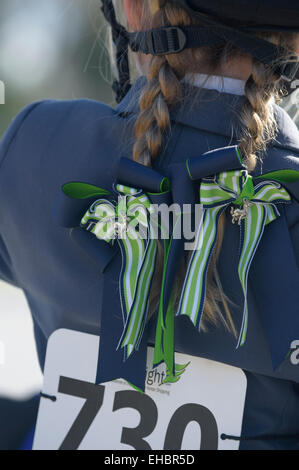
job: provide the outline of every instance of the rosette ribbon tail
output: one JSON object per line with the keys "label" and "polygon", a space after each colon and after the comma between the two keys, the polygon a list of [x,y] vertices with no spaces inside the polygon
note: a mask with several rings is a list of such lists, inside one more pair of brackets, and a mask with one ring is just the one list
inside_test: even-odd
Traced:
{"label": "rosette ribbon tail", "polygon": [[[116,190],[118,197],[117,214],[118,226],[117,241],[122,257],[117,291],[120,302],[119,314],[115,308],[111,311],[107,304],[107,313],[103,313],[104,329],[102,328],[102,339],[100,345],[100,358],[99,379],[107,378],[110,370],[109,380],[111,380],[112,369],[119,370],[117,377],[122,377],[139,390],[144,390],[145,383],[146,363],[147,331],[146,325],[149,303],[149,295],[156,265],[157,249],[157,241],[159,229],[158,221],[154,213],[153,203],[169,203],[169,182],[167,178],[155,171],[125,158],[121,158],[118,166]],[[133,364],[132,373],[129,377],[123,373],[128,364]],[[114,332],[116,328],[119,334],[117,340]],[[138,189],[134,187],[138,181]],[[122,355],[122,363],[118,360]],[[114,340],[110,341],[113,334]]]}
{"label": "rosette ribbon tail", "polygon": [[217,237],[218,220],[221,214],[228,206],[232,205],[231,212],[233,216],[233,223],[237,218],[240,228],[240,242],[238,268],[238,273],[244,296],[242,323],[236,348],[245,344],[248,325],[247,287],[249,270],[263,235],[266,226],[277,219],[280,215],[277,205],[291,203],[291,196],[281,184],[284,180],[284,170],[273,172],[269,176],[263,175],[254,179],[248,174],[247,170],[233,170],[219,173],[213,178],[205,178],[201,181],[200,190],[200,200],[203,205],[204,211],[202,222],[198,228],[196,242],[196,248],[191,257],[182,291],[177,315],[186,315],[199,331],[202,317],[206,293],[206,280],[209,263]]}
{"label": "rosette ribbon tail", "polygon": [[[128,185],[132,185],[137,181],[146,193],[152,205],[156,205],[156,209],[160,204],[168,208],[171,203],[171,195],[168,178],[161,176],[158,172],[130,160],[124,158],[120,161],[118,173],[118,180],[123,181]],[[151,275],[144,278],[147,283],[152,280],[153,272],[156,265],[156,260],[158,245],[158,239],[162,239],[163,247],[163,276],[161,289],[161,293],[164,293],[166,268],[167,264],[169,241],[169,234],[164,224],[163,219],[154,208],[154,206],[150,206],[148,209],[150,216],[148,246],[149,250],[153,250],[154,255],[150,256],[150,261]],[[169,353],[167,357],[173,359],[173,333],[174,311],[169,308],[168,322],[161,324],[161,318],[159,314],[156,327],[156,340],[155,344],[154,357],[157,357],[157,351],[166,349]],[[137,316],[130,315],[123,332],[120,343],[121,348],[129,345],[129,339],[137,324]],[[144,303],[148,302],[149,294],[149,289],[145,288],[140,284],[141,289],[140,292]],[[139,335],[139,341],[143,334],[144,324]],[[165,367],[171,367],[168,360]],[[146,322],[146,314],[142,319]],[[154,366],[156,365],[154,360]]]}
{"label": "rosette ribbon tail", "polygon": [[[203,178],[223,170],[243,168],[242,162],[238,147],[233,146],[209,152],[181,163],[171,165],[169,171],[171,186],[173,209],[173,222],[172,235],[167,243],[164,242],[164,269],[155,345],[154,365],[165,362],[167,366],[167,376],[165,382],[176,382],[187,366],[176,364],[174,358],[174,333],[175,301],[174,282],[184,256],[186,244],[193,242],[188,237],[192,232],[192,227],[195,231],[195,205],[199,204],[198,183]],[[196,295],[196,281],[193,277],[192,296]],[[220,217],[219,208],[215,212],[216,219]]]}

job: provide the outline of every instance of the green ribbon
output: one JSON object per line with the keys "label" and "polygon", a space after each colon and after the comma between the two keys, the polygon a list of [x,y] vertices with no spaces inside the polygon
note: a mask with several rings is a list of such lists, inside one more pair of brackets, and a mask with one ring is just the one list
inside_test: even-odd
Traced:
{"label": "green ribbon", "polygon": [[[261,239],[265,226],[281,215],[275,204],[288,202],[292,199],[289,194],[279,181],[283,182],[291,175],[282,171],[271,173],[271,179],[265,175],[257,178],[269,179],[269,181],[262,181],[255,184],[251,175],[245,170],[222,172],[212,178],[203,178],[200,185],[200,202],[204,208],[201,223],[197,230],[195,247],[188,267],[178,309],[177,315],[184,315],[188,316],[196,328],[200,331],[200,324],[204,307],[206,291],[206,277],[209,263],[217,237],[217,231],[218,219],[227,206],[231,204],[243,207],[234,210],[234,214],[240,226],[240,244],[238,268],[238,273],[244,296],[244,304],[242,324],[237,347],[245,343],[248,323],[247,284],[249,269]],[[277,181],[272,181],[275,177]]]}
{"label": "green ribbon", "polygon": [[153,210],[150,202],[144,191],[118,184],[116,188],[118,195],[118,201],[99,199],[92,204],[81,220],[81,227],[93,233],[96,237],[109,243],[117,238],[122,254],[123,263],[120,278],[120,288],[121,304],[124,328],[118,347],[124,348],[125,360],[131,355],[134,349],[138,349],[145,325],[148,306],[148,301],[151,283],[154,272],[157,249],[157,242],[153,235],[154,228],[149,217]]}

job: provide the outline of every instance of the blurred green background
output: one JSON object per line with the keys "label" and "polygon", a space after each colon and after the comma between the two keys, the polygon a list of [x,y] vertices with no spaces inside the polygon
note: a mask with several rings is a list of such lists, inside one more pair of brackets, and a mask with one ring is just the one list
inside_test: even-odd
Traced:
{"label": "blurred green background", "polygon": [[[64,99],[89,98],[115,105],[110,86],[111,76],[108,56],[105,44],[108,33],[108,28],[103,18],[100,8],[101,4],[100,0],[0,0],[0,79],[5,83],[6,95],[5,104],[0,106],[0,137],[7,128],[12,119],[25,105],[36,100],[48,98]],[[292,116],[299,124],[298,97],[297,93],[297,99],[293,96],[292,101],[286,100],[284,105]]]}
{"label": "blurred green background", "polygon": [[5,104],[0,106],[0,137],[6,129],[14,116],[27,104],[34,101],[47,98],[63,99],[90,98],[114,105],[113,95],[109,84],[111,77],[108,55],[104,45],[109,33],[100,8],[101,4],[100,0],[1,0],[0,5],[0,79],[5,85]]}

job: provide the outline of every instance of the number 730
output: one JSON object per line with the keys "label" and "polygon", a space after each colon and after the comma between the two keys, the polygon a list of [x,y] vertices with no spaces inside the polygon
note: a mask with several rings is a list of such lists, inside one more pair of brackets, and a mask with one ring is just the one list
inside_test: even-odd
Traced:
{"label": "number 730", "polygon": [[[86,399],[85,403],[62,443],[59,450],[74,450],[78,448],[88,431],[92,423],[99,412],[103,404],[105,392],[105,386],[95,384],[61,376],[59,383],[58,392],[64,394]],[[200,426],[201,432],[199,437],[198,448],[202,450],[217,450],[218,446],[218,427],[214,416],[210,410],[200,404],[194,403],[189,403],[181,406],[176,410],[172,416],[168,425],[164,441],[164,450],[180,450],[187,425],[193,421],[197,422]],[[158,419],[158,409],[153,399],[149,396],[133,390],[126,391],[119,391],[115,393],[112,412],[125,408],[131,408],[138,411],[140,415],[140,421],[137,427],[133,428],[122,427],[121,442],[128,445],[137,450],[151,450],[149,443],[144,439],[154,432]]]}

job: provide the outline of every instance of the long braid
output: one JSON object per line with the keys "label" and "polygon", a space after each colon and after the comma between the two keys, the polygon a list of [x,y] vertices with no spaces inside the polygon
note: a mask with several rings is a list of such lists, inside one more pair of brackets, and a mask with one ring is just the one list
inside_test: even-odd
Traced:
{"label": "long braid", "polygon": [[266,150],[267,145],[274,139],[277,128],[272,105],[270,102],[275,92],[275,78],[272,73],[272,80],[269,80],[269,73],[263,64],[254,61],[252,74],[247,81],[245,87],[245,93],[247,100],[244,105],[240,118],[243,125],[242,134],[240,138],[239,144],[241,151],[244,156],[248,171],[252,171],[255,167],[257,162],[257,153]]}
{"label": "long braid", "polygon": [[[180,79],[183,77],[177,73],[172,65],[172,61],[176,59],[172,53],[168,55],[154,56],[150,59],[147,74],[147,83],[141,95],[139,103],[140,107],[140,113],[136,122],[135,129],[136,140],[133,151],[134,160],[139,162],[147,166],[151,166],[152,160],[158,156],[163,143],[163,136],[165,132],[170,126],[170,119],[169,108],[175,105],[180,100],[181,92],[181,88]],[[170,25],[175,24],[189,24],[190,20],[183,10],[172,6],[171,8],[166,4],[162,7],[157,6],[159,2],[149,2],[149,6],[153,14],[153,26],[155,22],[163,25],[168,24]]]}
{"label": "long braid", "polygon": [[[240,118],[242,126],[242,130],[239,142],[240,148],[244,156],[248,171],[252,171],[255,167],[259,157],[266,149],[269,143],[274,140],[277,132],[277,125],[273,108],[273,104],[280,101],[279,81],[270,68],[261,63],[257,60],[253,58],[252,74],[248,79],[245,86],[245,93],[247,100],[244,105]],[[274,34],[268,33],[260,33],[259,36],[276,44],[291,52],[292,47],[296,38],[296,33],[278,33]],[[290,57],[281,57],[280,62],[283,62]]]}
{"label": "long braid", "polygon": [[[180,80],[169,62],[170,56],[154,56],[150,59],[147,71],[147,83],[142,91],[139,102],[140,111],[134,128],[136,140],[133,149],[133,156],[134,160],[146,166],[151,167],[154,159],[158,157],[162,146],[165,133],[171,126],[170,115],[169,109],[179,101],[181,96],[181,87]],[[152,314],[157,307],[159,302],[163,268],[163,251],[162,244],[158,242],[158,253],[153,285],[151,291],[149,302],[150,306],[150,314]],[[162,23],[169,21],[166,10],[153,4],[150,6],[156,17]],[[186,20],[186,14],[182,11],[181,21]]]}
{"label": "long braid", "polygon": [[140,112],[135,127],[136,140],[133,151],[134,160],[139,162],[147,166],[151,166],[152,159],[155,159],[159,154],[163,141],[163,136],[165,132],[170,126],[170,120],[169,107],[175,104],[180,99],[180,83],[170,66],[165,56],[158,56],[151,59],[147,76],[148,82],[143,91],[139,102],[140,108]]}

